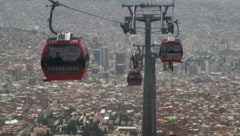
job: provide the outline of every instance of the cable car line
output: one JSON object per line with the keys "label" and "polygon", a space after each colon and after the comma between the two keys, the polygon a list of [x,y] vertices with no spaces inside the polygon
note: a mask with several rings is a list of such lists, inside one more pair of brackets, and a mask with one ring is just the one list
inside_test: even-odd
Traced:
{"label": "cable car line", "polygon": [[121,22],[117,20],[111,19],[109,19],[105,17],[93,14],[85,11],[74,8],[67,5],[61,3],[57,1],[49,0],[49,1],[55,5],[65,7],[65,8],[70,9],[77,12],[85,14],[91,16],[101,19],[103,19],[103,20],[117,23],[121,24]]}
{"label": "cable car line", "polygon": [[52,27],[52,24],[53,12],[55,8],[55,7],[59,6],[59,3],[57,2],[53,2],[53,5],[51,5],[51,8],[49,20],[49,28],[52,33],[56,35],[57,35],[58,31],[57,33]]}

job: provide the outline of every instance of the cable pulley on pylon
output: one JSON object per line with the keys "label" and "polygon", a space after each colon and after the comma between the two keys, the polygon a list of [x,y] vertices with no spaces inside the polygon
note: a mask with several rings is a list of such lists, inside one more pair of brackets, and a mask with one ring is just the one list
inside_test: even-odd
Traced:
{"label": "cable pulley on pylon", "polygon": [[[131,20],[134,19],[133,23],[134,22],[136,21],[143,22],[145,26],[145,34],[144,55],[145,61],[144,66],[145,64],[144,71],[144,77],[143,98],[143,109],[142,130],[142,136],[156,136],[156,88],[155,63],[155,59],[157,55],[151,51],[152,44],[151,43],[151,39],[152,29],[151,24],[154,22],[164,20],[165,23],[167,20],[171,20],[171,16],[168,16],[167,13],[169,7],[173,7],[173,4],[157,5],[143,4],[139,4],[141,5],[123,5],[123,7],[125,7],[129,9],[130,15],[125,17],[125,24],[122,24],[122,27],[125,34],[129,32],[131,35],[131,30],[135,35],[136,30],[135,27],[131,27]],[[131,12],[132,7],[139,8],[147,8],[147,12],[149,9],[153,9],[159,8],[159,14],[153,14],[151,11],[146,13],[142,12],[138,14],[134,13],[135,15],[134,17]]]}

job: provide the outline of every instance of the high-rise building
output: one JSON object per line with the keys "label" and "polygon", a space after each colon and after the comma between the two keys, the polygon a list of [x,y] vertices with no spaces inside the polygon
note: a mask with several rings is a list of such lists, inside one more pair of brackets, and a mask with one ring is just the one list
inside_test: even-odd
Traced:
{"label": "high-rise building", "polygon": [[209,61],[207,59],[205,62],[205,74],[208,74],[206,75],[210,74],[209,67]]}
{"label": "high-rise building", "polygon": [[34,73],[34,69],[32,64],[26,64],[26,71],[27,75],[32,75]]}
{"label": "high-rise building", "polygon": [[101,54],[101,50],[99,49],[93,49],[93,58],[94,56],[93,62],[94,62],[98,65],[100,65],[100,61],[101,59],[100,58]]}
{"label": "high-rise building", "polygon": [[173,65],[173,69],[172,74],[175,76],[177,76],[177,74],[179,70],[179,69],[178,65]]}
{"label": "high-rise building", "polygon": [[115,62],[116,63],[115,66],[116,71],[116,75],[119,75],[124,74],[126,66],[126,53],[122,52],[118,53],[116,53]]}
{"label": "high-rise building", "polygon": [[192,63],[190,63],[187,67],[187,74],[191,76],[193,75],[197,75],[199,70],[198,71],[198,66],[196,64]]}
{"label": "high-rise building", "polygon": [[92,75],[96,75],[99,74],[99,68],[97,64],[96,63],[92,64],[91,69],[91,71]]}
{"label": "high-rise building", "polygon": [[108,56],[108,50],[107,46],[103,46],[99,49],[93,49],[93,55],[94,57],[93,62],[95,62],[98,66],[102,66],[106,72],[106,69],[108,69],[108,63],[109,65],[108,59],[109,61]]}
{"label": "high-rise building", "polygon": [[116,75],[121,75],[125,73],[125,68],[127,67],[123,64],[117,64],[116,67]]}
{"label": "high-rise building", "polygon": [[108,47],[106,46],[102,46],[101,49],[100,60],[100,64],[105,70],[108,69],[108,63],[109,65],[108,59],[109,61],[108,57],[109,59],[108,54]]}
{"label": "high-rise building", "polygon": [[126,53],[124,52],[118,52],[120,53],[116,53],[116,65],[119,64],[125,64],[126,62]]}

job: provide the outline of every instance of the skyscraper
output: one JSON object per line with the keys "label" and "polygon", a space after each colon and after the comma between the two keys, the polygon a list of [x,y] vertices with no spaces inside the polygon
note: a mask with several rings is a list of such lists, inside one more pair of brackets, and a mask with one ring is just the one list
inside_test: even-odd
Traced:
{"label": "skyscraper", "polygon": [[101,58],[100,60],[101,54],[101,50],[99,49],[93,49],[93,54],[94,58],[93,62],[94,62],[98,65],[100,65],[100,62]]}
{"label": "skyscraper", "polygon": [[126,62],[126,53],[124,52],[118,52],[120,53],[116,53],[116,65],[119,64],[125,64]]}
{"label": "skyscraper", "polygon": [[126,67],[126,53],[124,52],[118,52],[120,53],[116,53],[115,62],[116,63],[115,66],[116,71],[116,75],[120,75],[125,73],[124,72]]}
{"label": "skyscraper", "polygon": [[94,59],[93,61],[99,66],[102,66],[104,68],[105,72],[108,67],[109,62],[107,61],[109,60],[108,57],[108,48],[107,46],[103,46],[99,49],[93,49],[93,53]]}
{"label": "skyscraper", "polygon": [[205,62],[205,72],[208,76],[210,74],[209,67],[209,61],[207,59]]}
{"label": "skyscraper", "polygon": [[107,46],[103,46],[101,47],[100,60],[100,64],[104,69],[105,71],[108,67],[108,62],[109,64],[108,59],[109,61],[108,56],[108,47]]}

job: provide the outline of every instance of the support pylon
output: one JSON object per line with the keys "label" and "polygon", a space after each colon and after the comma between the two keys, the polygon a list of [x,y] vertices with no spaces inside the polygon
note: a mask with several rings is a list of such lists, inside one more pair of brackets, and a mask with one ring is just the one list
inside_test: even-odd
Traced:
{"label": "support pylon", "polygon": [[[171,16],[167,16],[167,12],[169,7],[174,7],[174,3],[170,5],[143,5],[145,4],[137,5],[123,5],[123,7],[128,7],[131,16],[129,16],[125,17],[125,23],[121,24],[121,26],[123,29],[124,33],[136,34],[136,21],[144,22],[145,24],[145,47],[144,54],[145,60],[144,73],[143,104],[143,109],[142,130],[142,136],[156,136],[156,86],[155,65],[155,59],[159,56],[155,54],[157,53],[152,53],[151,50],[151,23],[157,21],[162,21],[160,27],[161,25],[162,34],[173,33],[173,25],[169,25],[169,24],[173,24],[172,18]],[[159,14],[144,13],[140,15],[136,16],[136,12],[138,8],[144,9],[145,8],[157,8],[155,7],[159,8]]]}

